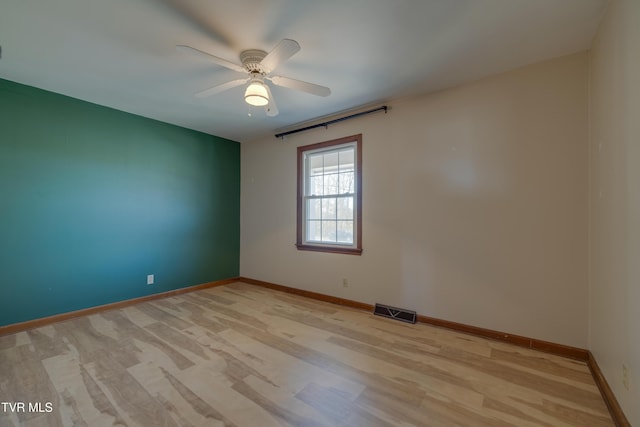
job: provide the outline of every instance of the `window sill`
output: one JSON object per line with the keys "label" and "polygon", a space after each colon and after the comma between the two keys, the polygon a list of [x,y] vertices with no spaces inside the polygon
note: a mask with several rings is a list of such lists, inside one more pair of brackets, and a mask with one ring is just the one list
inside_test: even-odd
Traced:
{"label": "window sill", "polygon": [[324,246],[304,244],[295,244],[298,250],[310,251],[323,252],[343,254],[354,255],[362,255],[362,249],[360,248],[333,247],[329,246]]}

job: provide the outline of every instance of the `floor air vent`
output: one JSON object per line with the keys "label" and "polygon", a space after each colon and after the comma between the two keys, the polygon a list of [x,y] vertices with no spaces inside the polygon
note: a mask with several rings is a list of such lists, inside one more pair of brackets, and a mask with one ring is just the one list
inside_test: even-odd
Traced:
{"label": "floor air vent", "polygon": [[416,312],[409,310],[393,307],[380,304],[375,304],[374,311],[374,315],[377,315],[394,319],[409,323],[416,323]]}

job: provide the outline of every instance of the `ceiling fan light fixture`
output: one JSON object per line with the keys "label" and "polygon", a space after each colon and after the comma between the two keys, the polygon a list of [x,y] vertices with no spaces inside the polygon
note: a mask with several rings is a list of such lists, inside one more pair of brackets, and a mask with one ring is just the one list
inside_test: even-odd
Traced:
{"label": "ceiling fan light fixture", "polygon": [[[295,40],[283,39],[268,53],[264,51],[255,49],[244,50],[240,54],[241,65],[186,45],[175,46],[177,50],[199,56],[207,59],[215,64],[246,75],[245,77],[219,84],[194,94],[197,97],[202,98],[217,94],[235,87],[247,85],[244,96],[245,102],[251,106],[265,107],[266,116],[273,117],[278,115],[278,109],[271,91],[271,85],[279,86],[304,92],[318,96],[326,97],[331,94],[330,88],[299,80],[270,74],[282,63],[287,60],[301,49]],[[270,84],[265,84],[266,78]]]}
{"label": "ceiling fan light fixture", "polygon": [[245,102],[253,106],[264,106],[269,103],[269,99],[267,90],[265,87],[264,83],[257,79],[251,81],[245,92]]}

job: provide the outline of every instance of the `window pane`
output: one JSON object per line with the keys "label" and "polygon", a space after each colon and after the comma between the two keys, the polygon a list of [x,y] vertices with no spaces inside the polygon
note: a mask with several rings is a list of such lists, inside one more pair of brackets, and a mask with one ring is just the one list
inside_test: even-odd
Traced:
{"label": "window pane", "polygon": [[312,220],[307,222],[306,239],[310,241],[322,241],[322,230],[321,221],[316,221]]}
{"label": "window pane", "polygon": [[337,216],[336,198],[328,198],[326,199],[322,199],[322,219],[336,220]]}
{"label": "window pane", "polygon": [[355,178],[353,172],[347,172],[343,173],[340,173],[339,178],[338,194],[354,193],[354,182]]}
{"label": "window pane", "polygon": [[338,172],[339,166],[339,152],[331,152],[324,155],[324,173],[326,174]]}
{"label": "window pane", "polygon": [[340,175],[336,173],[332,173],[334,174],[329,174],[324,176],[324,195],[331,195],[338,194],[338,183]]}
{"label": "window pane", "polygon": [[319,199],[311,199],[307,200],[307,218],[310,219],[322,219],[321,212],[321,200]]}
{"label": "window pane", "polygon": [[353,244],[353,221],[337,221],[337,241],[341,243]]}
{"label": "window pane", "polygon": [[327,242],[336,242],[336,229],[337,221],[322,221],[322,241]]}
{"label": "window pane", "polygon": [[309,172],[308,172],[310,176],[316,175],[323,174],[323,157],[322,153],[317,155],[310,155],[308,156],[309,164]]}
{"label": "window pane", "polygon": [[337,219],[353,220],[353,214],[354,216],[353,207],[353,197],[341,197],[337,199]]}
{"label": "window pane", "polygon": [[341,172],[346,171],[354,171],[354,154],[355,150],[351,147],[350,149],[339,152],[339,163]]}
{"label": "window pane", "polygon": [[324,176],[320,175],[318,176],[314,176],[309,178],[309,182],[308,195],[322,195],[323,193],[323,177]]}

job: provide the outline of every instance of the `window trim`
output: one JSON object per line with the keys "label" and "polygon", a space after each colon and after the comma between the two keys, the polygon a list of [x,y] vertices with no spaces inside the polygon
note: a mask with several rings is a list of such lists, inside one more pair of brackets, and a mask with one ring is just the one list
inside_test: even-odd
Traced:
{"label": "window trim", "polygon": [[[298,250],[314,251],[323,252],[357,255],[361,255],[362,251],[362,134],[359,134],[350,136],[299,147],[297,149],[297,231],[296,246]],[[350,143],[355,143],[356,150],[355,157],[355,175],[356,179],[355,192],[355,222],[356,238],[354,244],[348,246],[339,244],[313,244],[304,242],[304,234],[303,229],[305,221],[304,214],[304,158],[306,152],[324,149]]]}

